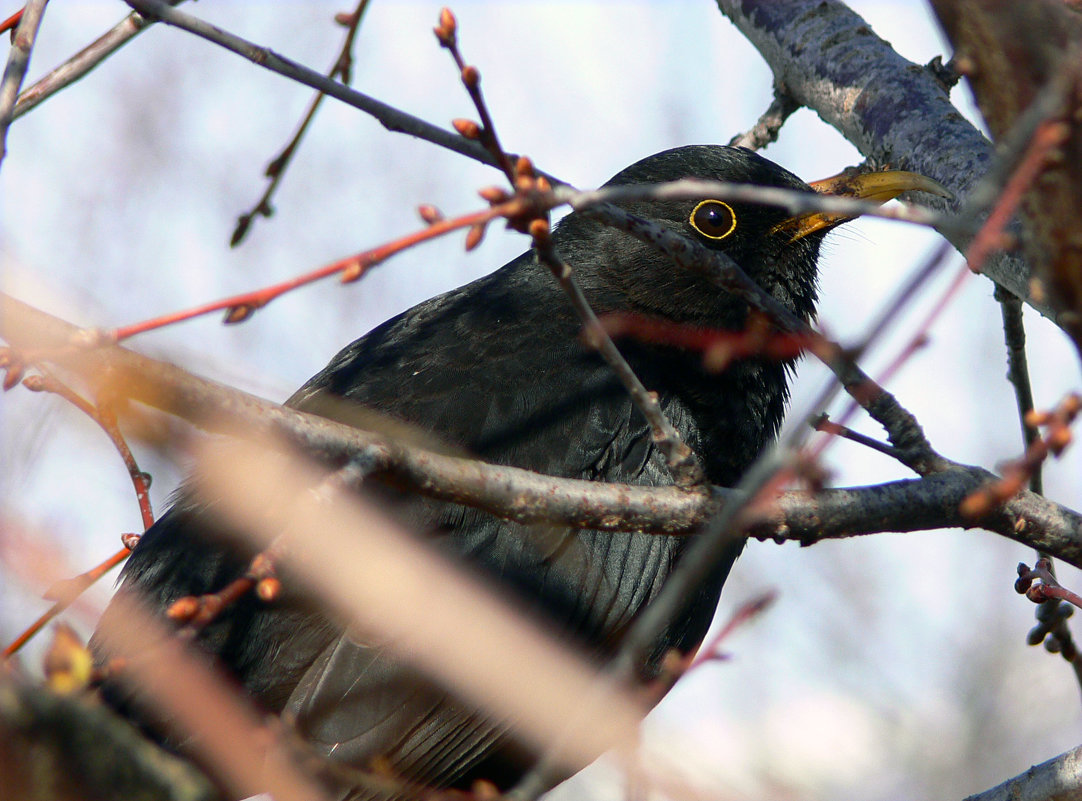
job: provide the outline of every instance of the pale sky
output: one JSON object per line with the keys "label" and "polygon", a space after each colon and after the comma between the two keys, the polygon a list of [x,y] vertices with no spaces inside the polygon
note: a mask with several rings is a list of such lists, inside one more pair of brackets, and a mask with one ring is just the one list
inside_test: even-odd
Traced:
{"label": "pale sky", "polygon": [[[432,202],[449,214],[478,208],[477,188],[499,182],[496,172],[386,130],[350,107],[327,101],[274,201],[276,216],[258,222],[242,248],[227,248],[233,222],[263,191],[262,169],[291,134],[311,92],[176,30],[151,29],[81,83],[14,124],[0,175],[0,263],[4,290],[79,324],[113,327],[286,278],[419,227],[415,206]],[[1078,691],[1067,665],[1023,643],[1034,609],[1011,591],[1015,562],[1033,560],[1029,551],[985,532],[879,536],[807,549],[754,543],[742,558],[722,598],[722,616],[768,587],[781,593],[773,610],[729,642],[730,662],[705,667],[676,689],[647,724],[650,747],[673,750],[716,786],[751,797],[878,799],[957,797],[983,789],[1077,744]],[[484,89],[504,145],[579,186],[596,185],[641,156],[684,143],[723,142],[751,125],[770,100],[770,73],[759,57],[709,1],[675,3],[462,3],[456,6],[464,54],[482,70]],[[300,290],[233,328],[208,317],[134,339],[130,347],[281,401],[346,343],[410,305],[496,268],[528,245],[519,235],[493,229],[479,249],[466,255],[457,236],[404,253],[348,288],[329,282]],[[34,526],[76,572],[117,549],[120,533],[140,527],[129,480],[101,434],[70,408],[19,389],[0,398],[3,516]],[[922,422],[934,446],[950,458],[990,467],[1019,453],[1020,440],[991,283],[973,277],[920,352],[888,387]],[[354,86],[438,124],[474,114],[449,59],[432,37],[439,3],[375,1],[359,35]],[[860,222],[831,235],[822,263],[820,320],[843,343],[854,339],[937,240],[928,232],[894,223]],[[207,0],[184,9],[320,70],[331,64],[342,36],[329,19],[340,6],[311,2],[250,3]],[[855,150],[808,111],[801,111],[764,154],[811,181],[860,161]],[[121,3],[81,2],[50,5],[30,73],[40,76],[122,17]],[[851,2],[906,58],[921,64],[944,49],[921,3]],[[1058,330],[1030,314],[1030,355],[1039,406],[1049,406],[1079,384],[1078,360]],[[825,458],[838,486],[909,477],[896,463],[856,445],[836,442]],[[7,642],[43,608],[39,588],[0,562],[0,640]],[[1079,457],[1074,451],[1046,471],[1047,494],[1070,506],[1080,506]],[[138,458],[155,476],[152,495],[159,513],[183,472],[143,449]],[[796,383],[790,425],[797,425],[826,374],[805,362]],[[596,770],[563,798],[613,798],[605,770]],[[865,363],[871,374],[891,359],[918,317],[913,315]],[[926,309],[942,289],[942,278],[917,305]],[[1082,587],[1077,571],[1063,570],[1063,581]],[[102,602],[112,582],[106,580],[90,597]],[[858,429],[881,435],[864,419]]]}

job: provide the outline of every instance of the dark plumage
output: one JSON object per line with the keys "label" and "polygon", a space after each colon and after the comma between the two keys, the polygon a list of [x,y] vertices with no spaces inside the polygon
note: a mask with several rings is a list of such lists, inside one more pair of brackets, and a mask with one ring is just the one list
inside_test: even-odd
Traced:
{"label": "dark plumage", "polygon": [[[671,483],[664,459],[652,442],[649,427],[600,357],[579,342],[580,323],[548,272],[529,251],[485,278],[422,303],[349,345],[287,402],[298,409],[328,414],[333,396],[412,424],[486,460],[562,476],[651,485]],[[529,761],[509,737],[415,676],[385,652],[354,644],[319,614],[288,596],[269,606],[248,598],[233,606],[200,637],[266,709],[292,714],[302,734],[336,759],[364,768],[376,756],[413,781],[438,786],[464,786],[479,777],[507,787]],[[505,522],[477,510],[388,494],[403,514],[447,551],[478,566],[600,660],[609,655],[636,614],[653,598],[685,549],[688,538],[529,528]],[[700,355],[622,340],[620,348],[647,388],[657,392],[665,413],[701,458],[709,482],[731,486],[778,430],[787,394],[787,364],[751,359],[715,375],[703,371]],[[689,324],[742,329],[747,315],[746,305],[666,260],[648,245],[574,213],[554,231],[554,240],[596,311],[634,312]],[[774,228],[787,217],[775,208],[730,204],[737,221],[702,218],[725,238],[704,237],[688,222],[697,201],[625,203],[628,210],[728,253],[751,277],[792,311],[806,318],[814,311],[816,265],[822,230],[798,239]],[[213,511],[180,501],[149,531],[129,558],[121,592],[140,592],[161,609],[180,596],[217,591],[237,575],[250,555],[227,553],[214,533]],[[653,155],[620,172],[610,183],[647,183],[691,176],[812,191],[802,180],[750,151],[718,146],[688,146]],[[665,634],[656,651],[693,649],[706,633],[736,548]]]}

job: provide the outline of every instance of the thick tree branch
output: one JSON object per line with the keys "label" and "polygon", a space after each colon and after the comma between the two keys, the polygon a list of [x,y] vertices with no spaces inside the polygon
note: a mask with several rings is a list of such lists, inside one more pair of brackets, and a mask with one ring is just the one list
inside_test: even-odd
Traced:
{"label": "thick tree branch", "polygon": [[[602,530],[689,534],[715,515],[721,503],[738,497],[733,490],[620,485],[550,477],[517,468],[495,465],[412,446],[383,433],[363,430],[295,410],[214,383],[116,345],[91,349],[71,345],[81,330],[0,293],[0,337],[90,384],[108,384],[110,390],[218,432],[243,430],[287,436],[295,444],[336,464],[363,456],[381,479],[430,497],[475,506],[520,523],[546,521]],[[966,519],[959,510],[961,500],[995,476],[983,469],[944,462],[944,469],[925,478],[867,487],[782,493],[765,517],[752,519],[750,536],[808,542],[888,531],[912,531],[948,527],[983,527],[1082,567],[1082,515],[1026,491],[979,519]]]}
{"label": "thick tree branch", "polygon": [[[947,90],[933,72],[904,59],[874,33],[865,21],[838,0],[717,0],[720,9],[758,49],[774,72],[776,86],[800,104],[813,109],[875,164],[913,171],[936,179],[963,200],[992,165],[993,145],[951,105]],[[1027,265],[1017,258],[1000,253],[985,264],[982,272],[1042,313],[1056,320],[1056,315],[1045,299],[1031,297]],[[947,236],[960,251],[968,244],[968,236],[952,230]],[[942,209],[948,204],[935,200]]]}

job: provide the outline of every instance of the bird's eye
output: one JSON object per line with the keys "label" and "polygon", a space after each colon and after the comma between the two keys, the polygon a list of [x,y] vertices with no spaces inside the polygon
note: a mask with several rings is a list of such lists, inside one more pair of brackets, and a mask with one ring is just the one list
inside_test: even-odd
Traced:
{"label": "bird's eye", "polygon": [[737,224],[735,214],[731,206],[724,202],[717,200],[704,200],[696,205],[691,214],[689,220],[692,227],[703,236],[713,240],[721,240],[729,236],[736,228]]}

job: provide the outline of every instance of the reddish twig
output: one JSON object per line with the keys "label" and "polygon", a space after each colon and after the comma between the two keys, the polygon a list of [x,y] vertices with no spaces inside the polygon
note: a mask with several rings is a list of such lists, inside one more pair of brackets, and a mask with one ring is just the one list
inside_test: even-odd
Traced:
{"label": "reddish twig", "polygon": [[475,66],[466,64],[459,50],[457,40],[457,22],[451,10],[445,7],[440,10],[439,24],[434,28],[434,32],[441,46],[449,51],[459,70],[461,79],[477,111],[481,121],[479,125],[468,120],[455,120],[452,125],[466,138],[478,141],[495,158],[498,165],[513,186],[515,182],[515,172],[513,163],[500,144],[493,121],[480,88],[480,70]]}
{"label": "reddish twig", "polygon": [[0,22],[0,33],[14,30],[22,19],[25,9],[20,9],[2,22]]}
{"label": "reddish twig", "polygon": [[272,548],[258,554],[252,559],[246,572],[217,592],[196,596],[185,596],[176,600],[166,611],[166,616],[175,622],[185,624],[179,632],[180,637],[192,638],[202,629],[215,620],[226,608],[254,590],[261,601],[270,602],[277,598],[281,590],[280,582],[276,575],[275,563],[277,555]]}
{"label": "reddish twig", "polygon": [[660,668],[660,675],[641,689],[650,704],[655,703],[669,691],[675,683],[692,671],[708,662],[725,660],[729,657],[720,649],[724,642],[739,628],[747,624],[763,613],[773,604],[777,597],[777,592],[770,590],[740,606],[730,617],[721,630],[697,648],[685,654],[672,650],[665,655]]}
{"label": "reddish twig", "polygon": [[71,579],[53,585],[46,594],[46,598],[55,598],[54,604],[21,633],[5,648],[0,656],[4,659],[9,658],[21,649],[24,645],[70,605],[73,601],[102,576],[126,559],[131,550],[126,546],[95,567]]}
{"label": "reddish twig", "polygon": [[155,520],[149,495],[151,477],[140,469],[117,423],[116,416],[106,405],[91,403],[49,373],[42,373],[27,376],[21,383],[29,390],[35,392],[46,392],[57,395],[75,406],[94,421],[106,434],[120,455],[132,481],[143,522],[144,530],[149,528]]}
{"label": "reddish twig", "polygon": [[1047,651],[1060,653],[1072,663],[1077,661],[1078,652],[1066,624],[1073,611],[1070,606],[1051,606],[1046,603],[1051,600],[1063,601],[1076,607],[1082,607],[1082,597],[1062,586],[1055,577],[1050,558],[1040,558],[1031,570],[1025,563],[1019,563],[1017,570],[1018,578],[1015,583],[1015,590],[1048,611],[1045,615],[1038,614],[1039,624],[1031,630],[1027,639],[1032,646],[1044,642]]}
{"label": "reddish twig", "polygon": [[1035,181],[1055,148],[1062,144],[1069,132],[1066,125],[1061,122],[1046,121],[1037,127],[1017,167],[1009,177],[989,215],[974,237],[965,254],[966,268],[959,272],[918,328],[915,334],[880,378],[880,383],[884,383],[918,350],[928,341],[928,332],[955,296],[969,273],[980,273],[985,262],[995,250],[1008,248],[1014,240],[1004,231],[1013,217],[1024,193]]}
{"label": "reddish twig", "polygon": [[720,650],[722,644],[735,630],[749,623],[762,614],[773,604],[777,597],[777,591],[770,590],[740,606],[730,618],[722,629],[694,654],[685,672],[692,670],[706,662],[728,658]]}
{"label": "reddish twig", "polygon": [[[9,366],[9,376],[18,375],[27,390],[54,394],[73,404],[102,428],[124,461],[135,490],[144,527],[148,528],[155,522],[149,496],[150,476],[141,471],[116,421],[115,415],[104,406],[91,403],[49,373],[35,374],[22,378],[21,363],[17,366],[14,370]],[[45,595],[56,602],[40,616],[3,650],[3,658],[10,657],[69,605],[84,591],[111,569],[125,560],[138,539],[137,535],[123,535],[125,546],[97,566],[67,581],[54,584]],[[5,354],[9,356],[14,352],[5,348]]]}
{"label": "reddish twig", "polygon": [[[437,218],[424,229],[404,236],[394,241],[346,258],[280,283],[263,288],[115,329],[92,332],[83,339],[94,345],[117,343],[132,336],[218,311],[226,311],[224,322],[229,324],[242,322],[276,298],[297,288],[340,273],[342,284],[359,280],[368,270],[400,252],[418,244],[459,229],[483,227],[494,219],[505,216],[512,216],[522,209],[522,201],[513,198],[484,210],[450,219]],[[429,207],[422,207],[422,216]]]}
{"label": "reddish twig", "polygon": [[1004,230],[1012,218],[1024,194],[1032,185],[1046,165],[1051,153],[1065,141],[1070,133],[1069,127],[1061,121],[1045,121],[1039,125],[1032,136],[1020,162],[1007,181],[988,217],[966,251],[966,259],[970,269],[976,273],[980,272],[985,262],[992,252],[1014,242],[1004,242]]}
{"label": "reddish twig", "polygon": [[[270,201],[326,95],[322,92],[316,92],[298,128],[288,143],[269,163],[264,174],[270,180],[262,196],[250,210],[240,215],[230,239],[230,244],[233,248],[242,242],[256,216],[269,217],[274,213]],[[328,79],[333,80],[340,76],[343,84],[350,84],[352,67],[352,48],[369,0],[360,0],[353,13],[336,15],[335,20],[347,28],[345,40],[335,61],[327,75]]]}
{"label": "reddish twig", "polygon": [[[965,255],[966,262],[916,329],[914,334],[875,382],[880,386],[885,385],[910,358],[928,342],[931,328],[954,299],[964,282],[971,273],[978,273],[992,252],[1011,243],[1005,241],[1004,229],[1012,218],[1024,193],[1037,177],[1047,160],[1051,151],[1063,141],[1065,127],[1062,123],[1046,121],[1037,127],[1018,165],[1008,178],[989,215],[974,237]],[[845,425],[852,417],[859,405],[852,402],[838,419],[839,425]],[[818,456],[829,441],[828,440],[814,451]],[[881,330],[883,323],[878,323],[875,330]],[[864,347],[871,341],[866,339]]]}
{"label": "reddish twig", "polygon": [[[273,602],[281,593],[281,583],[277,576],[277,565],[285,554],[285,540],[281,536],[254,557],[243,575],[235,579],[219,591],[198,596],[185,596],[176,600],[165,613],[168,618],[184,625],[177,634],[182,637],[191,638],[212,622],[227,608],[253,590],[262,602]],[[359,486],[375,466],[371,459],[355,458],[323,479],[313,492],[323,497],[332,498],[336,493]]]}
{"label": "reddish twig", "polygon": [[1039,437],[1028,447],[1022,457],[1005,465],[1000,479],[989,483],[969,495],[962,503],[960,509],[967,517],[978,518],[1025,489],[1034,473],[1049,456],[1059,457],[1072,440],[1070,426],[1082,409],[1082,396],[1073,393],[1067,396],[1052,412],[1031,412],[1026,418],[1027,425],[1047,427],[1044,438]]}

